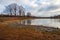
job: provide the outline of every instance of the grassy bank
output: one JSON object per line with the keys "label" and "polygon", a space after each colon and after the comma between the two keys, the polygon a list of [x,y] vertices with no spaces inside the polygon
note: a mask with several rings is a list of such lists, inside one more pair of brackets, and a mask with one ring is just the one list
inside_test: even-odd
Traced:
{"label": "grassy bank", "polygon": [[[33,28],[38,26],[36,26],[32,27],[34,26],[29,27],[31,26],[21,26],[23,25],[19,26],[14,26],[12,27],[6,25],[8,24],[3,25],[2,23],[0,26],[0,40],[60,40],[60,31],[57,30],[57,32],[56,30],[54,34],[54,31],[49,32],[40,30],[38,30],[35,28]],[[41,25],[41,27],[42,27],[42,26]]]}
{"label": "grassy bank", "polygon": [[29,19],[35,19],[31,17],[0,17],[0,22],[9,21],[18,20]]}
{"label": "grassy bank", "polygon": [[[23,18],[17,17],[19,18],[15,17],[2,17],[4,18],[0,17],[0,18],[3,22],[0,23],[0,40],[60,40],[60,29],[57,29],[52,31],[48,31],[44,30],[47,29],[47,27],[43,26],[29,25],[21,25],[15,22],[21,20],[25,19],[29,19],[31,18],[27,18],[21,17]],[[45,28],[46,29],[44,29],[44,28]],[[53,27],[53,29],[54,29],[54,28]],[[16,20],[16,21],[15,21],[15,20]]]}

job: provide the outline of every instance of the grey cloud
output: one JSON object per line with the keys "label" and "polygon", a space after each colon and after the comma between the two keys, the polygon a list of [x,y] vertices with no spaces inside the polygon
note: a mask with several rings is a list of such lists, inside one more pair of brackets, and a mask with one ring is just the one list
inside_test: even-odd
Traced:
{"label": "grey cloud", "polygon": [[52,11],[60,8],[60,6],[58,5],[48,5],[50,6],[45,6],[40,8],[39,10],[38,8],[38,12],[45,11],[51,11],[52,9]]}

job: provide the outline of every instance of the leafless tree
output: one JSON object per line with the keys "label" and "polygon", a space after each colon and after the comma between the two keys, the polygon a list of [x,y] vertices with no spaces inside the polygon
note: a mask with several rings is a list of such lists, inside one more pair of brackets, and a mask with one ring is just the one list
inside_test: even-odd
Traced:
{"label": "leafless tree", "polygon": [[16,15],[17,7],[16,8],[17,4],[13,3],[15,4],[11,4],[7,6],[9,11],[10,15],[14,15],[12,14]]}
{"label": "leafless tree", "polygon": [[25,16],[25,8],[24,10],[23,6],[20,6],[15,3],[11,4],[9,4],[6,8],[5,10],[8,12],[5,12],[10,14],[8,15],[15,15],[15,16],[19,14],[19,16]]}
{"label": "leafless tree", "polygon": [[19,6],[19,15],[21,16],[25,16],[25,9],[21,6]]}
{"label": "leafless tree", "polygon": [[31,13],[29,12],[27,12],[27,16],[31,16]]}

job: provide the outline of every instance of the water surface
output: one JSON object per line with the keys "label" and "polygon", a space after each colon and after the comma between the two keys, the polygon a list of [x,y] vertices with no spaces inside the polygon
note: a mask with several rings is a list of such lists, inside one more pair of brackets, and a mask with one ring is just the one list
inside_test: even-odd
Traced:
{"label": "water surface", "polygon": [[54,27],[58,28],[56,27],[60,28],[60,19],[30,19],[28,20],[24,20],[20,23],[27,25],[41,25],[50,27]]}

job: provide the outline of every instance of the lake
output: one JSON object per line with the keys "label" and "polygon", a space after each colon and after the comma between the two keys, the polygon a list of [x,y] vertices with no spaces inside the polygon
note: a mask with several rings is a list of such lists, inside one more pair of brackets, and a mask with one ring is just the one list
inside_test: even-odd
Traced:
{"label": "lake", "polygon": [[28,19],[30,20],[25,20],[21,21],[21,24],[30,25],[41,25],[51,27],[53,27],[58,28],[56,27],[60,28],[60,19]]}

